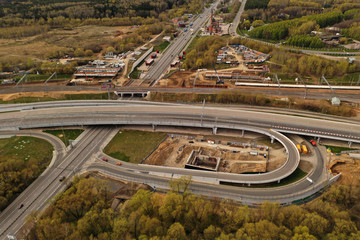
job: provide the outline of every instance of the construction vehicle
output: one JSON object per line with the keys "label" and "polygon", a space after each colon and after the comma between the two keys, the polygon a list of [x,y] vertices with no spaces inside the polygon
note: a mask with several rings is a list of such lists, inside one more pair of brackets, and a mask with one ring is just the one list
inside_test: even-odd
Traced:
{"label": "construction vehicle", "polygon": [[214,63],[213,62],[213,66],[218,80],[217,80],[216,84],[224,84],[224,81],[221,80],[218,74]]}
{"label": "construction vehicle", "polygon": [[300,154],[302,151],[301,146],[298,144],[296,146]]}
{"label": "construction vehicle", "polygon": [[302,145],[302,150],[304,154],[307,154],[308,153],[308,149],[307,149],[306,145]]}

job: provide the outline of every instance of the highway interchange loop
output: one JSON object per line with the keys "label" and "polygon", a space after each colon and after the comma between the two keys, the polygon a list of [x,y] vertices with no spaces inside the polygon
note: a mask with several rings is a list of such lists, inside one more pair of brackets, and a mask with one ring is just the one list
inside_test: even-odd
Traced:
{"label": "highway interchange loop", "polygon": [[[96,171],[116,178],[139,182],[166,189],[170,178],[185,175],[192,175],[194,180],[190,188],[194,193],[210,197],[229,198],[248,204],[260,204],[266,200],[279,202],[283,204],[290,204],[313,195],[338,177],[329,177],[321,154],[317,148],[312,149],[319,160],[307,177],[312,179],[312,183],[304,179],[288,186],[262,189],[232,187],[218,184],[221,182],[232,182],[250,184],[272,182],[280,180],[291,174],[298,166],[300,157],[295,145],[282,132],[321,137],[360,143],[360,127],[358,123],[350,120],[326,116],[317,118],[310,118],[306,116],[290,115],[247,109],[216,107],[203,107],[188,105],[146,102],[112,101],[64,101],[56,102],[10,105],[5,105],[0,108],[0,127],[1,135],[15,135],[22,134],[45,138],[54,146],[56,155],[55,159],[45,172],[32,184],[6,209],[0,214],[0,239],[4,238],[7,233],[15,234],[23,224],[27,215],[32,211],[43,209],[47,201],[66,186],[57,180],[62,176],[70,177],[82,171]],[[125,163],[120,167],[115,164],[117,160],[110,158],[108,163],[95,160],[103,157],[102,149],[111,138],[118,130],[117,126],[125,125],[150,125],[154,127],[159,126],[174,126],[205,128],[211,129],[215,134],[218,129],[233,129],[259,132],[277,140],[283,144],[288,155],[286,163],[278,169],[269,173],[252,175],[206,172],[201,171]],[[89,126],[85,132],[78,138],[74,148],[66,150],[59,140],[46,134],[25,129],[44,127],[59,127],[62,126]],[[20,212],[17,208],[19,203],[24,203],[25,207]],[[325,174],[329,178],[324,181]],[[90,164],[89,159],[94,159]]]}

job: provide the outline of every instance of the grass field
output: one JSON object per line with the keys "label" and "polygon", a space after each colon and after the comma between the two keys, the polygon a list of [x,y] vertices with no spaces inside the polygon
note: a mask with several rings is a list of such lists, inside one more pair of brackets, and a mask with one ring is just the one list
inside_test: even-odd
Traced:
{"label": "grass field", "polygon": [[0,139],[0,162],[6,161],[10,159],[16,160],[31,161],[38,161],[40,165],[47,162],[52,159],[52,154],[53,148],[51,144],[46,141],[42,139],[31,137],[10,137],[12,138]]}
{"label": "grass field", "polygon": [[166,47],[171,43],[167,41],[165,41],[160,44],[154,47],[154,51],[155,51],[159,50],[160,52],[164,52],[162,51],[166,49]]}
{"label": "grass field", "polygon": [[105,148],[104,151],[108,155],[121,160],[134,163],[140,163],[142,159],[146,157],[165,137],[167,133],[151,132],[140,131],[132,130],[125,130],[118,132],[115,136]]}
{"label": "grass field", "polygon": [[85,130],[81,129],[65,129],[61,130],[62,129],[58,130],[45,130],[44,132],[51,134],[61,139],[67,147],[70,143],[69,142],[69,140],[74,140]]}
{"label": "grass field", "polygon": [[341,151],[356,150],[355,148],[342,147],[336,146],[325,145],[326,148],[331,150],[332,153],[341,153]]}
{"label": "grass field", "polygon": [[[48,79],[51,75],[42,74],[36,75],[38,74],[29,74],[28,77],[28,82],[43,82]],[[70,74],[60,74],[62,75],[57,75],[57,77],[54,76],[50,81],[59,80],[68,80],[72,78],[72,75]],[[17,83],[23,76],[17,76],[13,79],[15,79]]]}

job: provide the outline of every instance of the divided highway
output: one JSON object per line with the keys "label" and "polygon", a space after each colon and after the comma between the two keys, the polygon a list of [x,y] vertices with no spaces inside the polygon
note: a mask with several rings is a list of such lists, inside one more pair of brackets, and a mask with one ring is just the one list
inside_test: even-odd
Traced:
{"label": "divided highway", "polygon": [[[171,175],[178,176],[191,172],[194,178],[214,179],[213,183],[223,180],[230,182],[257,183],[280,179],[289,174],[298,166],[298,153],[293,143],[276,131],[291,131],[302,134],[306,133],[318,136],[360,142],[360,125],[356,122],[329,117],[325,119],[317,119],[267,112],[209,107],[202,108],[197,106],[146,102],[96,101],[57,102],[11,105],[3,105],[0,109],[0,130],[4,131],[1,135],[9,135],[19,133],[4,130],[54,126],[94,126],[81,135],[77,145],[68,152],[64,152],[64,146],[53,138],[49,138],[58,153],[56,160],[41,177],[40,177],[0,215],[0,239],[6,239],[7,234],[16,234],[26,217],[31,211],[44,209],[47,200],[51,198],[57,193],[64,189],[64,185],[58,181],[61,176],[71,177],[83,168],[86,161],[98,157],[112,130],[117,128],[103,126],[108,125],[141,124],[150,125],[182,126],[208,128],[215,132],[223,128],[236,129],[254,130],[275,138],[283,142],[289,153],[288,162],[278,170],[269,173],[249,176],[217,173],[205,173],[180,169],[171,169],[172,173],[162,167],[129,165],[125,164],[120,167],[111,162],[107,163],[97,161],[87,166],[87,170],[99,171],[107,175],[166,188],[169,178],[161,177],[161,173],[165,176]],[[236,188],[228,186],[198,182],[194,182],[191,186],[191,190],[195,193],[210,196],[235,199],[247,203],[260,203],[266,200],[277,201],[288,203],[311,195],[325,186],[329,182],[320,182],[326,172],[321,154],[315,150],[319,160],[314,170],[308,176],[314,181],[311,183],[305,179],[295,184],[281,188],[265,189]],[[20,203],[24,203],[24,208],[18,209]]]}
{"label": "divided highway", "polygon": [[[183,50],[187,43],[193,39],[197,35],[190,32],[192,31],[187,31],[179,34],[179,35],[171,44],[165,52],[153,65],[148,72],[144,77],[145,80],[149,80],[149,83],[153,86],[156,82],[170,65],[175,59],[177,59],[179,53]],[[195,34],[199,30],[204,23],[209,19],[212,8],[216,8],[218,1],[217,1],[211,5],[211,7],[205,9],[203,13],[201,13],[193,23],[192,27]]]}
{"label": "divided highway", "polygon": [[[24,224],[27,216],[32,212],[42,210],[49,200],[56,194],[65,189],[66,185],[59,181],[60,177],[64,176],[67,178],[74,176],[83,165],[92,155],[94,153],[98,152],[101,144],[108,135],[112,128],[103,128],[95,127],[87,130],[80,136],[82,140],[77,146],[66,153],[63,145],[58,138],[56,141],[54,137],[49,137],[48,134],[36,133],[28,131],[22,132],[19,135],[28,135],[45,139],[52,143],[58,154],[54,163],[39,177],[18,197],[0,214],[0,239],[6,239],[6,234],[15,235],[23,224]],[[16,132],[8,132],[0,132],[1,135],[12,135],[19,134]],[[24,204],[24,208],[18,209],[20,204]]]}

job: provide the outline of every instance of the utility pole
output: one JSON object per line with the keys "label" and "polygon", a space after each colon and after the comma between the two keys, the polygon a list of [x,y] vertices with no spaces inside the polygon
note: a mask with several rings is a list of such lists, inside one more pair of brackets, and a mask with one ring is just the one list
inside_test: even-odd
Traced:
{"label": "utility pole", "polygon": [[49,80],[55,75],[55,76],[57,80],[57,75],[55,71],[44,83],[45,86]]}
{"label": "utility pole", "polygon": [[305,94],[304,99],[308,98],[307,97],[307,87],[305,83],[301,77],[300,74],[298,78],[301,80],[301,81],[305,88]]}
{"label": "utility pole", "polygon": [[276,73],[274,74],[276,81],[277,79],[278,87],[278,95],[281,95],[280,88],[280,84],[277,74]]}
{"label": "utility pole", "polygon": [[321,84],[323,79],[324,80],[331,90],[332,92],[333,97],[335,93],[334,90],[324,76],[324,73],[321,78]]}
{"label": "utility pole", "polygon": [[203,101],[203,104],[201,116],[201,127],[203,124],[203,118],[204,112],[205,102],[205,98]]}

